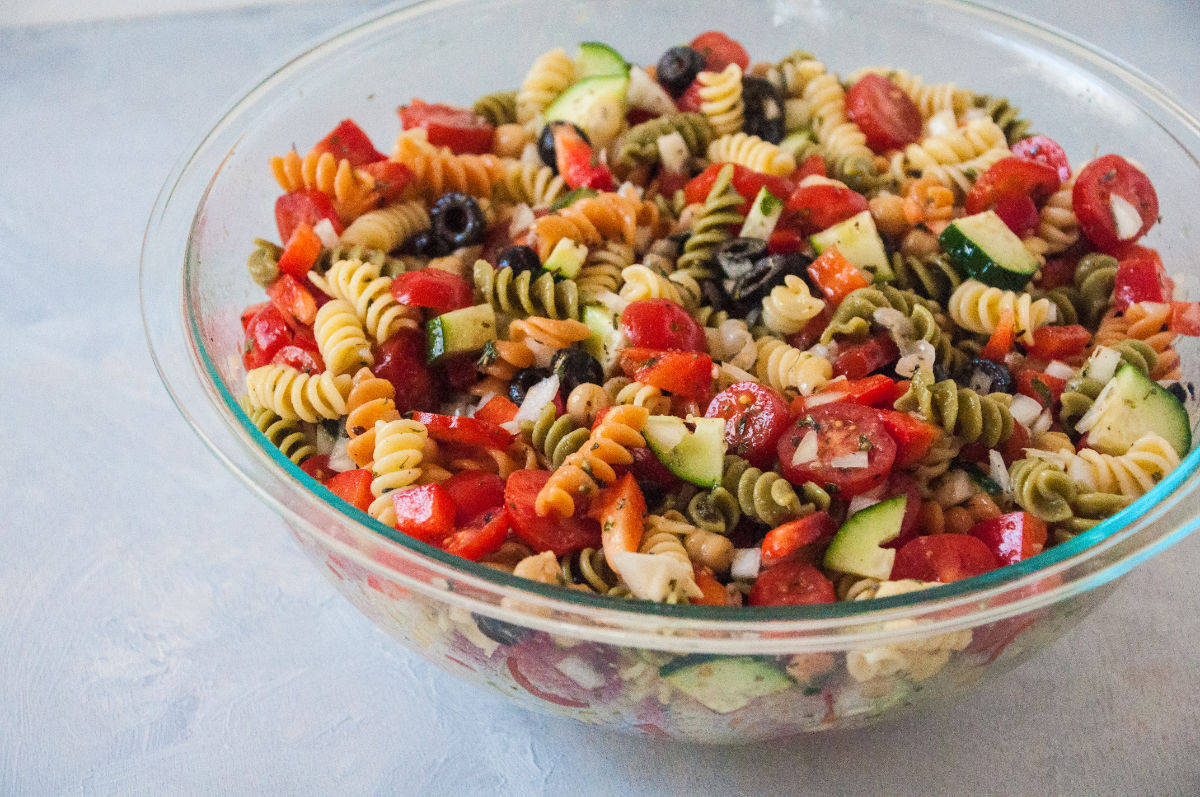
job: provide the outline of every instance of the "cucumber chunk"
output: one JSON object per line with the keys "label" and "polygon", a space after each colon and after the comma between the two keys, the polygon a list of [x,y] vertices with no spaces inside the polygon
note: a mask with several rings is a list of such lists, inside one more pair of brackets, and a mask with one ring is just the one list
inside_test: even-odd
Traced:
{"label": "cucumber chunk", "polygon": [[1190,420],[1187,411],[1177,397],[1127,363],[1121,363],[1112,380],[1108,382],[1089,411],[1079,422],[1077,430],[1087,432],[1089,445],[1103,453],[1115,455],[1124,454],[1138,439],[1147,434],[1156,434],[1167,440],[1181,457],[1185,457],[1191,447]]}
{"label": "cucumber chunk", "polygon": [[1039,267],[1038,259],[1027,250],[1021,240],[994,211],[989,211],[955,220],[949,224],[939,237],[939,243],[962,273],[990,286],[1022,292]]}
{"label": "cucumber chunk", "polygon": [[849,517],[835,535],[826,552],[824,560],[825,567],[838,572],[887,581],[891,573],[896,554],[895,550],[886,549],[881,546],[899,537],[907,502],[907,496],[902,494],[865,508]]}
{"label": "cucumber chunk", "polygon": [[489,303],[447,312],[432,319],[427,324],[427,360],[431,363],[449,355],[479,351],[490,341],[495,341],[497,336],[495,311]]}
{"label": "cucumber chunk", "polygon": [[597,303],[589,303],[582,308],[581,320],[591,331],[591,336],[582,342],[582,348],[599,362],[606,375],[613,374],[620,356],[621,352],[628,344],[620,324],[620,316],[605,305]]}
{"label": "cucumber chunk", "polygon": [[626,97],[629,78],[627,74],[589,76],[574,83],[547,107],[544,116],[546,121],[569,121],[584,131],[595,150],[603,149],[616,138],[625,123]]}
{"label": "cucumber chunk", "polygon": [[721,418],[695,418],[687,420],[672,416],[650,416],[645,425],[643,434],[651,451],[670,471],[684,480],[702,487],[710,488],[719,484],[722,474],[726,446],[724,437],[725,420]]}
{"label": "cucumber chunk", "polygon": [[566,278],[572,279],[577,276],[587,257],[588,251],[586,246],[579,244],[568,238],[561,238],[547,258],[543,266],[545,270]]}
{"label": "cucumber chunk", "polygon": [[818,254],[834,247],[852,264],[869,272],[877,279],[886,281],[894,278],[882,241],[869,210],[862,212],[811,236],[810,241]]}
{"label": "cucumber chunk", "polygon": [[749,656],[724,657],[701,654],[694,654],[679,658],[660,667],[659,675],[681,691],[716,713],[727,714],[741,709],[757,698],[778,692],[795,685],[794,681],[773,662]]}
{"label": "cucumber chunk", "polygon": [[617,51],[607,44],[592,41],[580,43],[575,59],[576,77],[581,79],[601,75],[628,75],[631,66]]}
{"label": "cucumber chunk", "polygon": [[760,190],[755,199],[740,231],[739,237],[760,239],[765,241],[769,239],[782,214],[784,207],[784,203],[764,186]]}

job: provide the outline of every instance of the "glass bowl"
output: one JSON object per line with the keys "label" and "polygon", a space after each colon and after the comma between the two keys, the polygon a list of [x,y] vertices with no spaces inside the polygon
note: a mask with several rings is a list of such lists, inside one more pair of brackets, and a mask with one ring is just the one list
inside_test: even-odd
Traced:
{"label": "glass bowl", "polygon": [[[352,117],[382,146],[399,128],[394,108],[414,97],[466,105],[485,92],[516,86],[538,53],[586,40],[609,41],[635,63],[654,63],[665,48],[711,28],[725,30],[745,44],[757,61],[806,48],[841,73],[866,65],[887,65],[982,92],[1009,95],[1038,129],[1057,137],[1076,164],[1100,152],[1119,152],[1138,160],[1156,183],[1165,220],[1148,237],[1171,269],[1200,256],[1199,123],[1155,83],[1086,44],[1021,19],[968,3],[939,0],[753,1],[517,0],[432,0],[375,14],[300,55],[249,90],[179,162],[165,184],[149,222],[142,254],[141,293],[146,330],[157,367],[180,410],[213,452],[288,523],[303,550],[349,600],[394,637],[451,673],[499,692],[520,704],[616,729],[708,742],[739,742],[865,724],[902,706],[957,694],[980,679],[1006,670],[1056,639],[1110,594],[1121,574],[1191,532],[1200,520],[1196,450],[1147,496],[1094,529],[1023,563],[925,592],[878,600],[798,607],[713,608],[616,600],[544,586],[459,559],[400,534],[338,500],[264,441],[241,410],[240,310],[263,297],[244,270],[252,239],[273,229],[272,207],[277,191],[266,164],[297,142],[316,141],[341,118]],[[709,689],[701,701],[674,687],[668,675],[687,669]],[[1195,339],[1181,341],[1185,381],[1194,380],[1200,360]]]}

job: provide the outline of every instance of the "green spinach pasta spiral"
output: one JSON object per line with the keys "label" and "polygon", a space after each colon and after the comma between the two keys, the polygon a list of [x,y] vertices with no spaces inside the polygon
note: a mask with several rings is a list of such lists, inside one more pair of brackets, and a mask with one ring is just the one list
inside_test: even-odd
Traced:
{"label": "green spinach pasta spiral", "polygon": [[493,126],[517,122],[516,103],[517,91],[500,91],[487,94],[478,98],[473,105],[474,112],[483,117]]}
{"label": "green spinach pasta spiral", "polygon": [[1113,291],[1118,264],[1115,257],[1098,253],[1091,253],[1079,258],[1074,275],[1074,284],[1081,297],[1082,306],[1079,314],[1081,322],[1089,326],[1095,325],[1112,303]]}
{"label": "green spinach pasta spiral", "polygon": [[949,299],[953,292],[962,282],[962,277],[946,253],[938,252],[924,256],[906,255],[896,251],[891,258],[891,264],[894,275],[893,283],[900,288],[910,290],[919,295],[944,305]]}
{"label": "green spinach pasta spiral", "polygon": [[587,441],[591,431],[568,414],[556,417],[554,404],[547,404],[532,426],[530,432],[530,440],[535,449],[543,453],[550,464],[555,468],[559,467],[567,456],[579,450]]}
{"label": "green spinach pasta spiral", "polygon": [[251,421],[268,440],[296,465],[301,465],[316,452],[315,446],[311,445],[297,421],[284,419],[269,408],[254,406],[248,396],[244,396],[239,402]]}
{"label": "green spinach pasta spiral", "polygon": [[981,108],[1004,132],[1006,140],[1010,146],[1030,135],[1030,123],[1025,119],[1021,117],[1019,108],[1011,104],[1008,98],[985,94],[975,97],[976,107]]}
{"label": "green spinach pasta spiral", "polygon": [[275,281],[279,274],[278,261],[283,251],[282,247],[264,239],[254,238],[255,247],[247,261],[247,267],[251,277],[256,283],[265,288]]}
{"label": "green spinach pasta spiral", "polygon": [[836,334],[861,340],[869,334],[875,310],[883,308],[892,308],[907,316],[912,314],[914,307],[921,306],[931,311],[940,313],[941,309],[937,304],[910,291],[899,289],[886,284],[856,289],[846,296],[833,314],[831,321],[822,334],[821,341],[827,344]]}
{"label": "green spinach pasta spiral", "polygon": [[658,139],[665,135],[678,132],[692,156],[703,156],[715,136],[711,123],[705,115],[695,112],[680,112],[667,114],[641,123],[629,129],[622,137],[616,151],[616,163],[628,168],[653,165],[659,161]]}
{"label": "green spinach pasta spiral", "polygon": [[681,269],[705,265],[712,257],[716,247],[730,238],[729,227],[743,224],[744,218],[738,209],[744,201],[732,185],[734,166],[729,163],[720,170],[706,198],[701,215],[696,221],[676,265]]}
{"label": "green spinach pasta spiral", "polygon": [[578,319],[580,308],[578,287],[573,281],[565,280],[557,283],[549,272],[543,272],[535,277],[533,272],[527,270],[516,273],[509,267],[497,269],[484,260],[477,260],[473,270],[473,279],[477,295],[496,310],[516,318],[531,316],[542,316],[554,319]]}
{"label": "green spinach pasta spiral", "polygon": [[942,427],[947,433],[956,435],[966,442],[978,441],[987,447],[994,447],[1008,439],[1012,432],[1014,421],[1006,405],[1012,397],[1006,394],[991,394],[982,396],[969,388],[959,387],[951,378],[937,383],[927,369],[920,369],[912,378],[908,391],[897,400],[894,405],[897,410],[918,412],[930,422]]}

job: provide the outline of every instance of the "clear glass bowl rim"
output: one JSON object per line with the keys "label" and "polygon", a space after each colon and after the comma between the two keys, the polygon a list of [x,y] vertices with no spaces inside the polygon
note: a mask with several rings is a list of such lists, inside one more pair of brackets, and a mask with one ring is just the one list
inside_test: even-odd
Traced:
{"label": "clear glass bowl rim", "polygon": [[[1089,531],[1034,558],[973,578],[893,598],[792,607],[707,607],[620,600],[543,585],[454,557],[386,526],[340,500],[287,459],[260,434],[219,379],[214,363],[202,344],[186,288],[193,263],[190,231],[220,171],[203,179],[193,169],[232,126],[282,82],[353,41],[415,16],[469,5],[472,0],[425,0],[377,9],[348,24],[251,85],[184,152],[163,185],[147,225],[141,253],[140,296],[144,326],[155,367],[180,412],[214,454],[294,528],[358,564],[429,597],[532,628],[592,638],[612,636],[623,644],[678,648],[684,638],[714,649],[722,638],[748,653],[747,640],[766,634],[778,642],[759,646],[764,652],[785,640],[815,649],[849,646],[879,637],[883,620],[921,619],[921,634],[980,625],[1044,607],[1105,584],[1194,531],[1200,523],[1200,448],[1192,450],[1177,469],[1141,499]],[[1039,22],[969,0],[930,0],[928,4],[981,18],[1083,63],[1120,87],[1128,100],[1141,99],[1182,126],[1200,150],[1200,121],[1155,80],[1091,44]],[[392,555],[438,577],[422,580],[388,567],[324,530],[330,526],[375,545],[388,539]],[[290,499],[284,504],[256,482],[247,467],[265,464],[275,469],[268,474],[284,485]],[[1155,528],[1155,520],[1184,501],[1194,507],[1187,522]],[[669,627],[676,642],[664,646],[663,627]],[[185,268],[173,282],[169,273],[182,262]],[[236,451],[217,437],[236,437]],[[1180,148],[1196,162],[1194,150],[1179,142]],[[235,135],[218,163],[238,141]],[[176,326],[165,318],[176,313]]]}

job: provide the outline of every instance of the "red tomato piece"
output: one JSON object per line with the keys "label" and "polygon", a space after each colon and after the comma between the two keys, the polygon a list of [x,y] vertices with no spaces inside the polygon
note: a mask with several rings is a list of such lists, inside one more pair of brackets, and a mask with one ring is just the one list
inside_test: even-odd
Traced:
{"label": "red tomato piece", "polygon": [[338,473],[329,467],[329,455],[320,454],[309,457],[300,465],[300,469],[315,480],[323,484],[333,478]]}
{"label": "red tomato piece", "polygon": [[[1083,234],[1098,247],[1111,247],[1137,240],[1149,230],[1158,218],[1158,200],[1156,192],[1148,176],[1119,155],[1111,154],[1093,160],[1077,175],[1073,191],[1073,207]],[[1122,235],[1118,230],[1112,201],[1114,195],[1131,204],[1143,221],[1136,231]]]}
{"label": "red tomato piece", "polygon": [[271,360],[273,364],[285,365],[293,368],[302,373],[309,374],[318,374],[324,372],[325,365],[319,353],[298,345],[291,344],[284,346],[275,353]]}
{"label": "red tomato piece", "polygon": [[321,153],[330,152],[339,160],[347,159],[353,167],[361,167],[374,162],[385,160],[387,156],[376,149],[364,131],[352,119],[345,119],[332,131],[314,147],[314,151]]}
{"label": "red tomato piece", "polygon": [[[878,410],[847,402],[839,402],[813,408],[793,424],[782,436],[777,445],[780,470],[788,480],[797,485],[812,481],[833,492],[840,498],[848,498],[876,487],[885,480],[895,461],[896,445],[882,421]],[[816,432],[817,451],[814,459],[799,463],[794,462],[796,449],[809,431]],[[845,467],[835,463],[839,458],[865,451],[867,455],[867,467]]]}
{"label": "red tomato piece", "polygon": [[622,370],[631,378],[684,397],[699,401],[708,399],[711,394],[712,380],[712,359],[707,353],[670,351],[631,347],[622,352],[620,363]]}
{"label": "red tomato piece", "polygon": [[590,145],[571,124],[557,124],[552,128],[555,145],[556,166],[565,183],[571,189],[590,188],[600,191],[614,191],[615,182],[609,169],[602,163],[598,163],[594,151]]}
{"label": "red tomato piece", "polygon": [[836,596],[832,582],[818,569],[811,564],[798,560],[786,560],[760,573],[748,596],[748,604],[753,606],[800,605],[836,602]]}
{"label": "red tomato piece", "polygon": [[981,540],[970,535],[949,533],[917,537],[898,550],[890,577],[891,580],[910,579],[947,583],[983,574],[997,568],[999,564],[993,554]]}
{"label": "red tomato piece", "polygon": [[390,291],[393,297],[399,302],[408,306],[430,308],[438,315],[455,310],[471,306],[474,302],[472,285],[459,275],[435,268],[428,268],[397,275],[392,282]]}
{"label": "red tomato piece", "polygon": [[898,549],[917,536],[922,499],[919,486],[914,478],[903,472],[894,472],[889,479],[884,498],[890,498],[900,495],[906,495],[905,510],[898,536],[893,540],[885,544],[885,548]]}
{"label": "red tomato piece", "polygon": [[1028,348],[1028,354],[1032,357],[1049,360],[1066,358],[1078,354],[1083,351],[1091,340],[1091,332],[1086,328],[1077,324],[1040,327],[1034,331],[1034,344]]}
{"label": "red tomato piece", "polygon": [[690,47],[698,52],[705,58],[705,70],[718,72],[724,69],[731,63],[736,63],[744,72],[749,66],[750,62],[748,53],[741,44],[721,31],[710,30],[699,35],[691,42]]}
{"label": "red tomato piece", "polygon": [[816,176],[827,177],[827,167],[823,156],[818,153],[814,153],[801,162],[791,176],[792,181],[798,182],[809,176]]}
{"label": "red tomato piece", "polygon": [[[733,187],[745,201],[738,212],[747,213],[752,202],[762,188],[766,187],[774,196],[782,198],[789,197],[794,189],[793,183],[789,179],[760,173],[734,163]],[[684,189],[687,204],[704,203],[720,171],[727,164],[721,163],[714,163],[688,182]]]}
{"label": "red tomato piece", "polygon": [[702,327],[683,307],[667,299],[646,299],[632,302],[626,307],[621,316],[621,324],[624,332],[633,347],[656,349],[703,352],[707,350],[707,340]]}
{"label": "red tomato piece", "polygon": [[804,234],[811,234],[824,230],[868,209],[868,202],[861,194],[847,187],[824,184],[797,187],[786,199],[785,210],[791,223],[796,224]]}
{"label": "red tomato piece", "polygon": [[860,270],[845,258],[834,246],[821,254],[808,267],[806,271],[831,304],[836,307],[852,291],[868,286],[869,282]]}
{"label": "red tomato piece", "polygon": [[1120,262],[1116,273],[1113,293],[1116,309],[1123,312],[1132,304],[1140,302],[1166,302],[1171,300],[1173,285],[1167,277],[1160,264],[1152,258],[1139,255],[1135,255]]}
{"label": "red tomato piece", "polygon": [[884,75],[869,73],[857,81],[846,94],[845,103],[847,116],[862,130],[871,149],[878,152],[901,148],[918,140],[922,134],[923,119],[920,111],[912,100],[903,90]]}
{"label": "red tomato piece", "polygon": [[1047,539],[1047,528],[1045,522],[1030,513],[1019,511],[980,521],[970,531],[971,536],[983,542],[1001,567],[1030,558],[1043,550]]}
{"label": "red tomato piece", "polygon": [[1039,201],[1047,197],[1059,188],[1061,182],[1056,169],[1043,163],[1030,159],[1013,156],[998,161],[979,177],[966,196],[965,209],[968,214],[980,213],[993,208],[1000,199],[1025,196]]}
{"label": "red tomato piece", "polygon": [[290,240],[296,228],[301,224],[314,226],[323,219],[328,220],[332,225],[336,234],[340,235],[343,231],[343,227],[330,197],[315,188],[295,190],[276,199],[275,210],[275,217],[281,241],[286,242]]}
{"label": "red tomato piece", "polygon": [[1036,400],[1046,408],[1054,408],[1066,386],[1066,380],[1061,378],[1030,369],[1018,370],[1015,375],[1018,392]]}
{"label": "red tomato piece", "polygon": [[390,204],[400,200],[404,197],[406,190],[415,177],[412,171],[406,165],[386,159],[370,163],[360,168],[374,180],[373,192],[378,195],[384,204]]}
{"label": "red tomato piece", "polygon": [[281,316],[292,325],[312,326],[317,310],[316,302],[311,293],[287,272],[281,274],[267,287],[266,292],[271,301],[280,312]]}
{"label": "red tomato piece", "polygon": [[438,484],[425,485],[402,488],[391,493],[396,515],[395,527],[403,533],[426,542],[441,540],[453,530],[456,510],[454,503],[445,489]]}
{"label": "red tomato piece", "polygon": [[832,310],[827,302],[818,315],[813,318],[797,333],[787,336],[787,341],[791,346],[803,350],[807,349],[816,344],[832,318]]}
{"label": "red tomato piece", "polygon": [[1172,314],[1169,327],[1171,332],[1179,335],[1194,336],[1200,336],[1200,302],[1171,301]]}
{"label": "red tomato piece", "polygon": [[248,370],[269,364],[277,352],[292,341],[292,332],[284,317],[273,303],[267,303],[246,323],[243,350],[243,365]]}
{"label": "red tomato piece", "polygon": [[404,130],[420,127],[426,130],[429,142],[434,145],[447,147],[457,154],[486,154],[492,151],[494,128],[487,120],[470,109],[437,103],[427,103],[419,99],[414,99],[411,104],[397,109]]}
{"label": "red tomato piece", "polygon": [[755,382],[741,382],[734,384],[714,397],[705,414],[709,418],[719,417],[726,420],[725,437],[728,452],[745,458],[757,468],[768,468],[775,458],[778,439],[785,432],[791,421],[788,405],[783,396],[768,386]]}
{"label": "red tomato piece", "polygon": [[1015,323],[1013,311],[1009,308],[1005,308],[1001,312],[995,327],[987,342],[980,352],[980,357],[1002,363],[1008,353],[1012,351],[1015,341]]}
{"label": "red tomato piece", "polygon": [[996,200],[994,207],[995,212],[1014,234],[1023,238],[1036,230],[1040,222],[1040,215],[1036,204],[1030,196],[1003,196]]}
{"label": "red tomato piece", "polygon": [[1050,290],[1054,288],[1072,285],[1077,266],[1077,259],[1066,256],[1049,259],[1040,270],[1040,275],[1036,283],[1038,287],[1044,290]]}
{"label": "red tomato piece", "polygon": [[280,271],[299,280],[306,279],[308,273],[320,254],[322,247],[322,242],[320,238],[307,223],[300,223],[295,229],[278,260],[277,265]]}
{"label": "red tomato piece", "polygon": [[487,403],[482,406],[474,413],[474,417],[480,420],[497,425],[513,420],[518,410],[518,406],[506,397],[498,395],[492,397]]}
{"label": "red tomato piece", "polygon": [[1043,163],[1056,169],[1060,179],[1064,183],[1070,178],[1071,172],[1068,158],[1062,147],[1055,140],[1043,135],[1036,135],[1024,139],[1013,145],[1011,149],[1014,155]]}
{"label": "red tomato piece", "polygon": [[504,497],[506,510],[514,533],[537,551],[549,550],[560,556],[589,547],[597,548],[601,546],[601,528],[599,522],[578,512],[574,516],[563,518],[554,513],[540,517],[535,510],[536,497],[551,475],[549,471],[533,470],[519,470],[509,476],[505,486]]}
{"label": "red tomato piece", "polygon": [[460,525],[488,511],[502,506],[504,495],[504,479],[492,473],[471,471],[464,471],[453,475],[440,484],[453,501],[456,507],[455,522]]}
{"label": "red tomato piece", "polygon": [[838,353],[833,364],[834,375],[842,375],[851,380],[863,379],[875,371],[896,362],[900,356],[896,345],[887,334],[883,333],[870,338],[860,343],[846,341],[839,344]]}
{"label": "red tomato piece", "polygon": [[826,511],[818,511],[809,515],[781,525],[767,532],[761,544],[763,566],[769,568],[794,555],[799,554],[807,547],[827,542],[836,534],[837,525]]}
{"label": "red tomato piece", "polygon": [[769,237],[767,248],[769,254],[787,254],[804,251],[808,245],[808,239],[801,231],[778,224]]}
{"label": "red tomato piece", "polygon": [[689,603],[695,605],[711,605],[724,606],[727,602],[727,594],[725,588],[715,576],[711,569],[705,566],[693,564],[694,581],[703,594],[697,598],[690,598]]}
{"label": "red tomato piece", "polygon": [[475,562],[498,549],[508,536],[510,524],[507,512],[502,508],[494,508],[467,522],[465,527],[452,532],[439,542],[439,547],[448,552]]}
{"label": "red tomato piece", "polygon": [[258,312],[273,304],[269,301],[265,301],[259,303],[247,306],[242,312],[240,318],[240,323],[245,334],[250,322]]}
{"label": "red tomato piece", "polygon": [[374,374],[391,382],[395,390],[395,402],[398,410],[402,412],[426,409],[434,403],[435,397],[433,377],[427,366],[425,356],[425,335],[418,330],[402,329],[377,347],[375,364],[372,369]]}
{"label": "red tomato piece", "polygon": [[373,499],[370,487],[372,480],[372,475],[370,469],[360,468],[345,471],[337,474],[325,482],[325,486],[338,497],[362,511],[366,512]]}
{"label": "red tomato piece", "polygon": [[877,413],[889,435],[894,441],[897,449],[895,466],[902,467],[914,464],[925,457],[934,443],[942,436],[942,430],[938,427],[906,413],[890,409],[878,409]]}
{"label": "red tomato piece", "polygon": [[[999,447],[1004,462],[1008,466],[1025,457],[1024,449],[1030,446],[1030,433],[1023,424],[1015,423],[1011,434]],[[988,458],[985,453],[984,459]]]}
{"label": "red tomato piece", "polygon": [[698,80],[694,80],[676,101],[676,105],[679,111],[686,112],[699,112],[701,106],[702,100],[699,93],[703,86]]}
{"label": "red tomato piece", "polygon": [[452,416],[426,412],[413,412],[411,418],[425,426],[430,436],[440,441],[490,448],[504,449],[510,445],[514,438],[513,434],[497,426],[475,418],[460,416]]}
{"label": "red tomato piece", "polygon": [[[894,403],[904,392],[898,388],[896,381],[882,374],[878,374],[859,379],[847,379],[830,383],[818,391],[818,395],[839,394],[849,401],[867,406],[890,409]],[[797,401],[802,401],[804,397],[798,397]]]}

